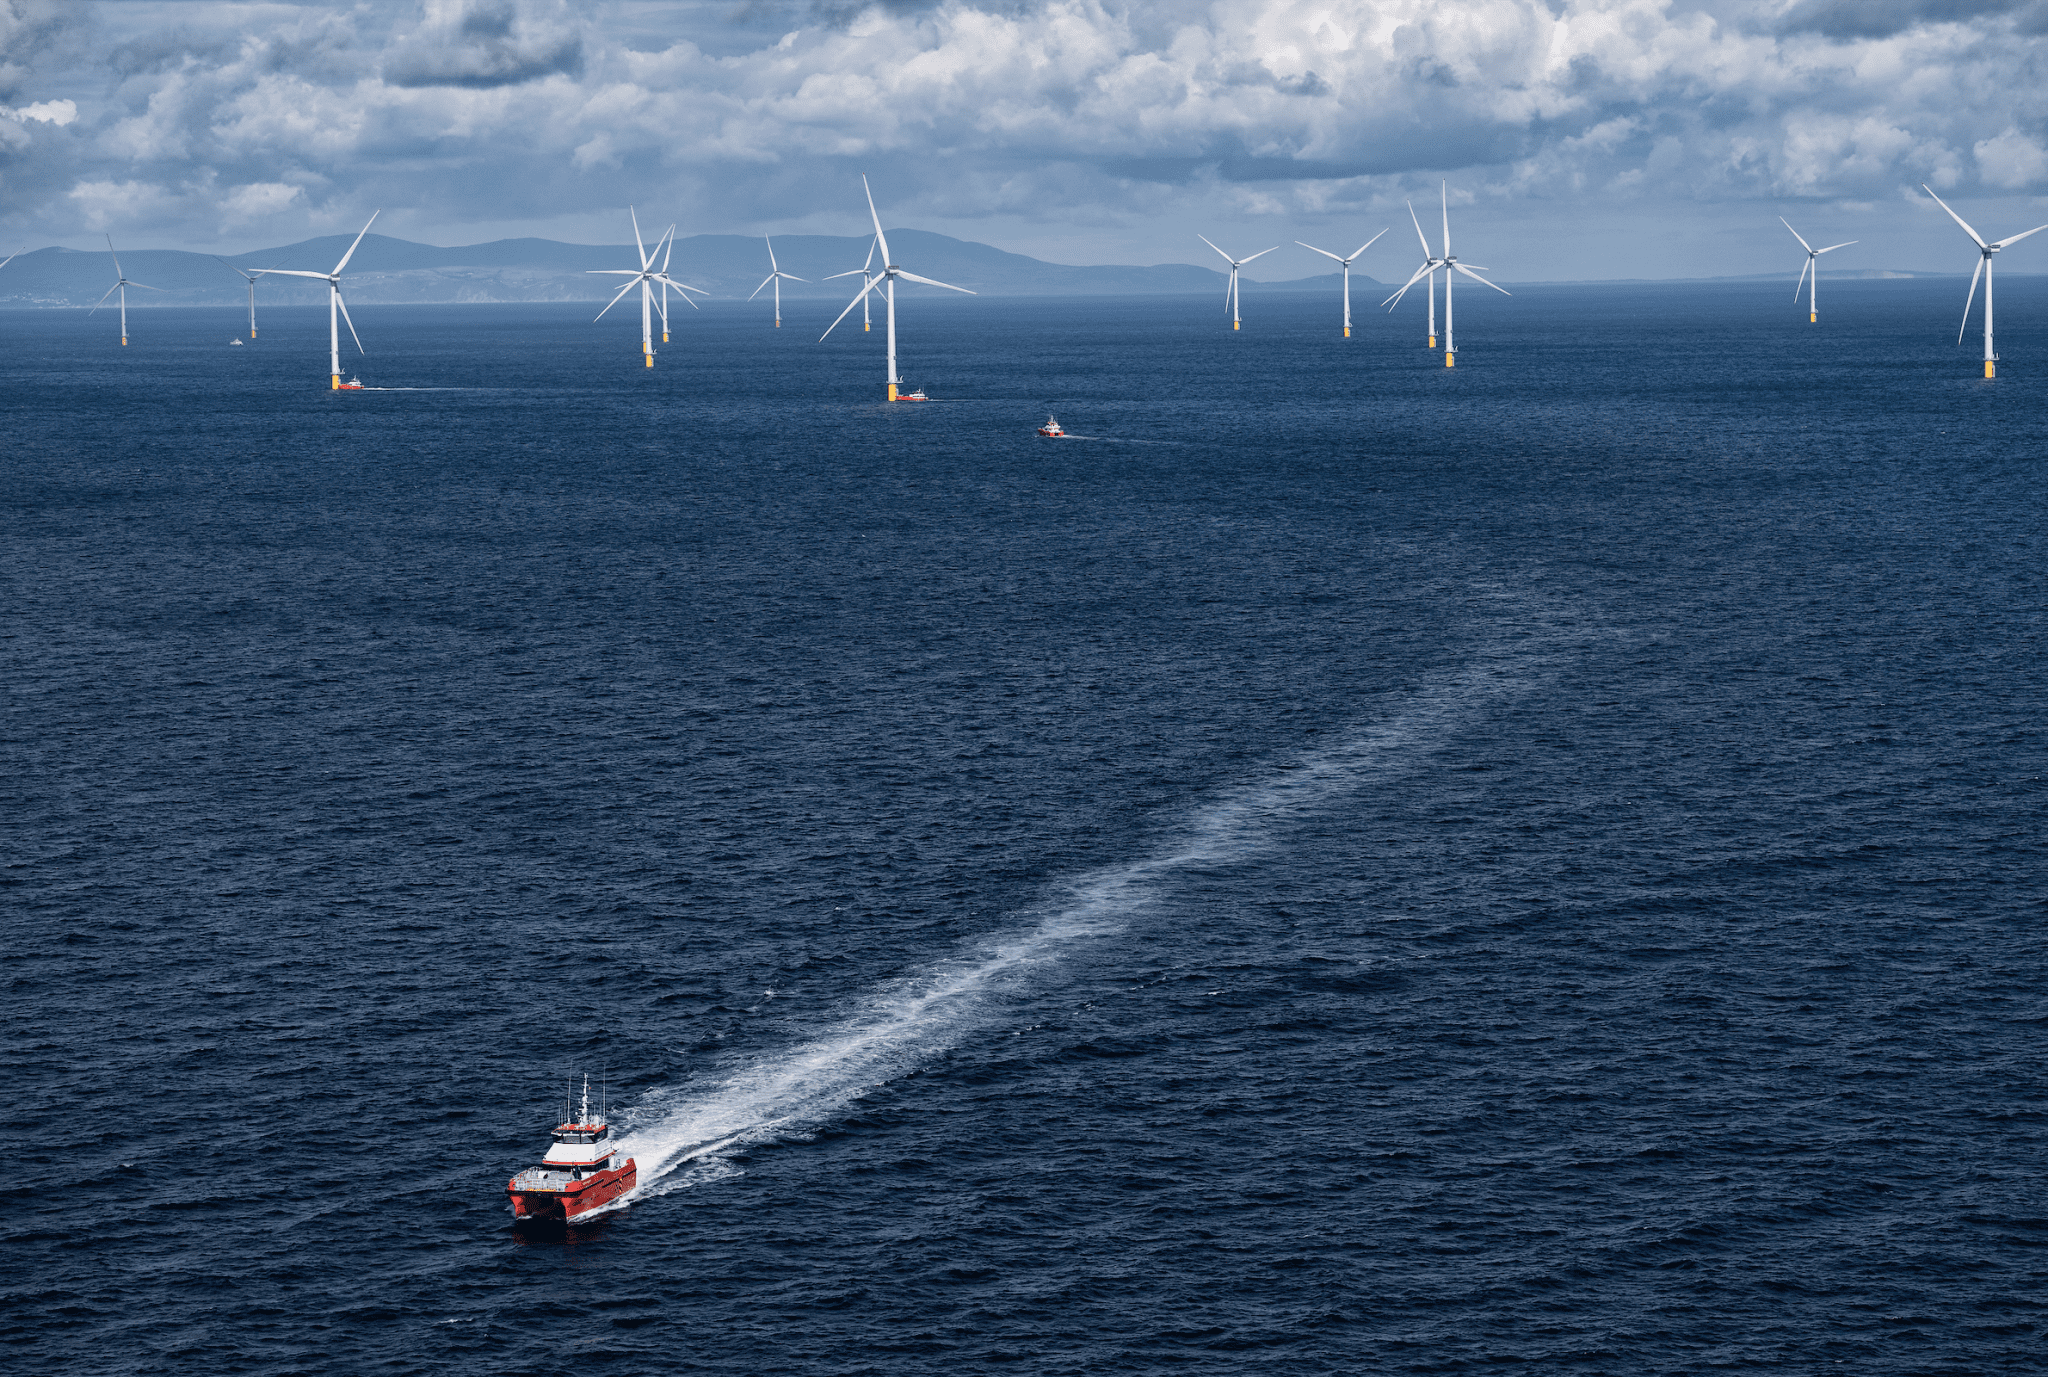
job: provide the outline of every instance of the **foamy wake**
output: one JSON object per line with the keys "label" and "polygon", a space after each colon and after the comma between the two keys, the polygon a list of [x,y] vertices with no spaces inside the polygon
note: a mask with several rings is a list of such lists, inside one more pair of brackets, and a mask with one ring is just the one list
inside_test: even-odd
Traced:
{"label": "foamy wake", "polygon": [[831,1121],[870,1091],[909,1073],[959,1042],[1001,1003],[1000,993],[1029,983],[1082,944],[1117,935],[1159,897],[1162,880],[1184,870],[1245,860],[1273,846],[1290,828],[1362,788],[1408,773],[1490,707],[1525,690],[1552,661],[1523,654],[1431,681],[1417,689],[1403,712],[1255,783],[1228,790],[1192,816],[1177,845],[1152,857],[1087,874],[1065,885],[1066,897],[1033,923],[875,990],[862,1010],[793,1047],[759,1055],[717,1079],[657,1094],[625,1114],[624,1148],[637,1158],[642,1186],[627,1200],[662,1194],[732,1173],[718,1155],[766,1139],[809,1132]]}

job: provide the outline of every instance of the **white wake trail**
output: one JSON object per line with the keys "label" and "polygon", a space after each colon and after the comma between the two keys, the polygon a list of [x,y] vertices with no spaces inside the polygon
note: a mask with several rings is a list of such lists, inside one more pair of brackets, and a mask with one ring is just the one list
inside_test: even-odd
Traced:
{"label": "white wake trail", "polygon": [[1306,819],[1346,794],[1411,772],[1469,721],[1543,677],[1553,658],[1519,655],[1425,683],[1404,712],[1255,783],[1228,790],[1193,815],[1178,845],[1163,854],[1082,875],[1066,886],[1067,898],[1034,924],[876,990],[865,1009],[793,1048],[760,1055],[719,1080],[658,1094],[625,1115],[629,1128],[621,1147],[638,1159],[640,1187],[629,1200],[663,1193],[704,1180],[702,1171],[720,1152],[826,1124],[871,1091],[908,1073],[954,1045],[989,1014],[992,995],[1064,957],[1081,943],[1121,933],[1141,910],[1158,900],[1162,880],[1184,870],[1248,859],[1271,847],[1289,825]]}

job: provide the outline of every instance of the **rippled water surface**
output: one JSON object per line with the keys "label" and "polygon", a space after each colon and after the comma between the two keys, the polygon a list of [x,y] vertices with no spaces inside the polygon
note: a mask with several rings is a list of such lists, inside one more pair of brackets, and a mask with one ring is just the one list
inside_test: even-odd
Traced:
{"label": "rippled water surface", "polygon": [[[832,307],[710,305],[644,370],[631,327],[578,307],[362,308],[363,394],[324,391],[325,317],[281,309],[234,349],[235,311],[137,310],[123,351],[104,312],[0,314],[5,520],[0,709],[11,1119],[2,1364],[61,1373],[1712,1372],[2037,1372],[2048,1332],[2042,823],[2048,279],[2001,282],[2001,379],[1950,344],[1962,283],[1839,283],[1816,329],[1779,286],[1550,288],[1461,303],[1459,367],[1424,349],[1417,301],[1342,340],[1322,298],[1253,298],[1235,336],[1210,302],[904,301],[905,372],[933,401],[882,406],[881,332],[815,341]],[[643,1182],[629,1206],[566,1233],[514,1230],[503,1183],[542,1150],[568,1075],[607,1077]],[[1048,408],[1081,438],[1035,437]]]}

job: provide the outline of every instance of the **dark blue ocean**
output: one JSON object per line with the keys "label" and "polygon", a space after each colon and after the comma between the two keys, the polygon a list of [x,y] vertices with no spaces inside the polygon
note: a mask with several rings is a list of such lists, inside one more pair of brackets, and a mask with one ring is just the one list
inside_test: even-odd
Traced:
{"label": "dark blue ocean", "polygon": [[[2048,1040],[2044,567],[2048,561],[2048,278],[1999,283],[2001,378],[1953,343],[1964,282],[1832,283],[1815,328],[1782,284],[1578,287],[1459,294],[1459,367],[1425,349],[1419,300],[1340,339],[1334,299],[1250,296],[1236,335],[1213,300],[902,300],[904,373],[932,402],[885,406],[881,331],[815,338],[840,303],[710,304],[642,369],[635,323],[578,306],[358,308],[363,394],[327,392],[325,312],[263,309],[261,339],[233,348],[240,310],[133,310],[125,351],[105,311],[0,314],[0,912],[5,912],[9,1129],[0,1366],[62,1374],[1707,1373],[1982,1374],[2048,1366]],[[504,1185],[544,1149],[568,1076],[589,1072],[628,1135],[643,1185],[628,1207],[567,1231],[513,1228]],[[1048,410],[1082,439],[1038,439]]]}

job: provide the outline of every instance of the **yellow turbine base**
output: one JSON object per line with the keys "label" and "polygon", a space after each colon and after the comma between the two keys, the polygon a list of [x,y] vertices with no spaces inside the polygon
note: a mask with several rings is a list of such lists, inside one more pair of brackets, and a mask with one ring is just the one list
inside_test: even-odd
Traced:
{"label": "yellow turbine base", "polygon": [[339,375],[331,375],[331,390],[339,390]]}
{"label": "yellow turbine base", "polygon": [[892,402],[898,400],[898,389],[896,383],[890,383],[888,386],[888,399]]}
{"label": "yellow turbine base", "polygon": [[643,356],[644,358],[646,367],[651,368],[655,365],[651,351]]}
{"label": "yellow turbine base", "polygon": [[1436,347],[1436,338],[1433,334],[1428,337],[1428,347],[1432,349]]}
{"label": "yellow turbine base", "polygon": [[128,343],[127,337],[123,336],[120,342],[123,347],[126,347]]}
{"label": "yellow turbine base", "polygon": [[1343,332],[1343,336],[1347,339],[1351,337],[1351,331],[1350,327],[1346,326]]}
{"label": "yellow turbine base", "polygon": [[1987,379],[1991,379],[1995,377],[1995,365],[1992,361],[1986,360],[1984,368],[1984,375]]}
{"label": "yellow turbine base", "polygon": [[782,322],[777,318],[774,323],[775,328],[780,328]]}
{"label": "yellow turbine base", "polygon": [[664,343],[669,342],[669,333],[665,330],[662,337]]}
{"label": "yellow turbine base", "polygon": [[1817,323],[1817,313],[1810,313],[1809,319],[1810,323]]}
{"label": "yellow turbine base", "polygon": [[1446,368],[1455,367],[1455,353],[1446,350]]}
{"label": "yellow turbine base", "polygon": [[865,333],[871,330],[871,323],[865,322],[863,328]]}
{"label": "yellow turbine base", "polygon": [[1233,330],[1238,330],[1240,327],[1240,322],[1233,320]]}

